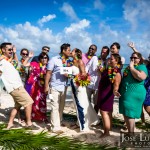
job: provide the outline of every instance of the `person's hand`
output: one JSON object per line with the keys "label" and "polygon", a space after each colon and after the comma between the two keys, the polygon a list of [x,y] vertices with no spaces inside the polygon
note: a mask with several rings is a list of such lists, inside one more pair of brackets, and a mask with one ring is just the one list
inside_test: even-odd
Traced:
{"label": "person's hand", "polygon": [[29,53],[29,56],[27,57],[31,58],[35,55],[34,54],[31,50]]}
{"label": "person's hand", "polygon": [[129,66],[131,67],[129,68],[134,68],[134,60],[131,60]]}
{"label": "person's hand", "polygon": [[66,77],[68,77],[68,74],[66,73],[63,75]]}
{"label": "person's hand", "polygon": [[13,49],[13,53],[16,53],[16,48],[14,44],[12,48]]}
{"label": "person's hand", "polygon": [[49,87],[48,89],[48,87],[44,87],[44,92],[47,96],[48,94]]}
{"label": "person's hand", "polygon": [[129,42],[128,45],[129,47],[134,48],[135,47],[133,42]]}
{"label": "person's hand", "polygon": [[118,97],[122,96],[121,95],[119,92],[115,90],[114,92],[113,90],[113,94]]}

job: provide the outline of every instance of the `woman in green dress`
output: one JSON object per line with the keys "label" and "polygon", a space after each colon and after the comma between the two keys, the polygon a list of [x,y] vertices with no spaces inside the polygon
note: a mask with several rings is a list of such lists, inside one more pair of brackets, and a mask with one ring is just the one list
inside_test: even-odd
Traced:
{"label": "woman in green dress", "polygon": [[134,132],[135,124],[135,118],[140,118],[141,116],[143,102],[144,102],[146,94],[146,90],[144,86],[144,82],[148,74],[146,66],[143,63],[142,55],[140,53],[136,52],[135,52],[131,54],[130,61],[131,59],[129,66],[124,70],[123,77],[120,87],[120,92],[121,96],[119,99],[119,113],[123,114],[127,127],[129,133],[133,133]]}

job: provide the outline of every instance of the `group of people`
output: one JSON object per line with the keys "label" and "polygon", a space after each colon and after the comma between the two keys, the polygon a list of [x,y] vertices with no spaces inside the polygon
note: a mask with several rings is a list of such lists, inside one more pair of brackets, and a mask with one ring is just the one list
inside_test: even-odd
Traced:
{"label": "group of people", "polygon": [[101,137],[109,136],[112,125],[112,117],[114,97],[115,96],[119,97],[119,111],[123,116],[129,132],[133,133],[135,126],[135,118],[140,118],[142,113],[143,104],[146,110],[150,115],[150,77],[149,79],[150,71],[150,56],[148,60],[144,59],[140,53],[135,48],[133,43],[129,43],[129,46],[134,50],[130,58],[130,63],[128,67],[124,69],[124,72],[122,73],[123,66],[125,59],[119,55],[120,44],[116,42],[109,47],[104,45],[102,48],[99,56],[96,56],[97,46],[93,44],[89,47],[87,53],[82,53],[81,49],[75,48],[71,51],[70,44],[66,43],[61,45],[59,55],[49,59],[48,53],[51,49],[47,46],[44,46],[41,53],[37,56],[33,57],[33,53],[28,51],[27,49],[22,49],[20,53],[21,59],[19,62],[16,53],[16,48],[10,43],[1,43],[0,70],[1,78],[7,91],[13,98],[15,102],[15,106],[11,113],[7,128],[10,129],[13,125],[13,120],[17,113],[20,114],[20,109],[23,105],[25,109],[25,118],[27,127],[31,128],[33,127],[31,119],[38,121],[43,121],[47,122],[46,109],[46,98],[50,95],[51,116],[50,120],[51,126],[51,130],[56,133],[62,133],[61,127],[63,124],[63,112],[65,104],[66,94],[68,86],[71,86],[73,99],[77,114],[78,121],[73,127],[79,127],[81,131],[89,131],[92,125],[98,125],[100,122],[98,112],[100,112],[102,119],[104,132]]}

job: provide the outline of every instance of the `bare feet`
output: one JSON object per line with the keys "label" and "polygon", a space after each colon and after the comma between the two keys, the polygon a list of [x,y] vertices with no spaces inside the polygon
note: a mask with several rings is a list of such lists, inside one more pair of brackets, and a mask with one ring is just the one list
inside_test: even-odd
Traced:
{"label": "bare feet", "polygon": [[10,129],[14,127],[14,124],[8,124],[6,128],[7,129],[9,130]]}
{"label": "bare feet", "polygon": [[108,133],[103,133],[100,137],[100,138],[104,138],[110,136],[110,134]]}
{"label": "bare feet", "polygon": [[76,124],[73,124],[69,126],[73,129],[76,129],[80,127]]}

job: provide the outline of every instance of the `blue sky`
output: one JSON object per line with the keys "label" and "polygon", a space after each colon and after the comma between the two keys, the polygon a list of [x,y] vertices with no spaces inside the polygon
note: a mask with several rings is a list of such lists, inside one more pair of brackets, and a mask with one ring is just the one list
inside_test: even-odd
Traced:
{"label": "blue sky", "polygon": [[102,47],[106,45],[110,47],[113,42],[119,42],[121,46],[120,54],[126,58],[126,63],[128,63],[132,50],[126,44],[131,41],[135,43],[136,47],[146,58],[150,52],[150,20],[149,18],[150,14],[150,10],[149,8],[150,4],[150,0],[81,0],[6,0],[1,2],[0,29],[0,43],[7,41],[11,42],[17,47],[18,55],[21,48],[27,48],[30,50],[34,51],[35,55],[40,53],[42,45],[47,45],[51,47],[50,57],[59,54],[61,44],[66,43],[71,43],[71,49],[76,47],[80,49],[84,52],[87,52],[88,48],[91,44],[96,44],[98,48],[97,54],[98,56],[100,52]]}

